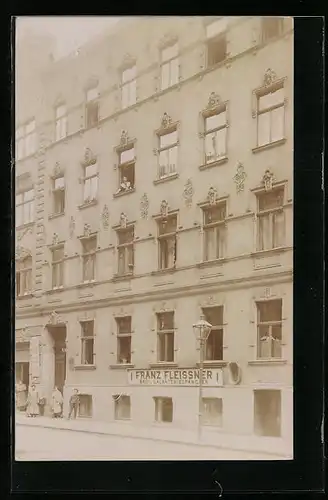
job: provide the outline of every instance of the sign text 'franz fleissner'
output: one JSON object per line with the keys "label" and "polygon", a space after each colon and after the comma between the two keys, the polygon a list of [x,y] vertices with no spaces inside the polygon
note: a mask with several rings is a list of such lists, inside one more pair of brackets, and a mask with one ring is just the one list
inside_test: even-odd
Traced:
{"label": "sign text 'franz fleissner'", "polygon": [[[144,370],[132,369],[128,371],[128,376],[129,384],[134,385],[182,385],[186,386],[195,385],[199,385],[200,369],[180,369],[176,370],[154,369],[146,369]],[[203,384],[209,386],[223,386],[223,374],[222,369],[203,369]]]}

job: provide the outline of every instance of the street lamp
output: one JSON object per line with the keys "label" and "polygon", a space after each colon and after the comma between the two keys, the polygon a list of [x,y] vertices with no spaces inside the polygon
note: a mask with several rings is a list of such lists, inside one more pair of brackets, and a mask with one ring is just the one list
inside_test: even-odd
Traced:
{"label": "street lamp", "polygon": [[204,349],[204,348],[209,335],[211,331],[212,325],[206,321],[204,315],[202,315],[199,321],[193,325],[193,330],[197,340],[199,341],[200,351],[199,376],[199,395],[198,430],[198,440],[201,436],[202,414],[202,398],[203,376]]}

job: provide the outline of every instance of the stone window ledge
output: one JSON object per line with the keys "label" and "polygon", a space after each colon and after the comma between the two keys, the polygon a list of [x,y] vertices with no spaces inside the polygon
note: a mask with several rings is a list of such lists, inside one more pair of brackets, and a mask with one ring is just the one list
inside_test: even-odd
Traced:
{"label": "stone window ledge", "polygon": [[[223,360],[204,360],[203,364],[204,368],[219,368],[227,366],[228,362]],[[198,361],[196,364],[196,365],[199,369],[200,364]]]}
{"label": "stone window ledge", "polygon": [[228,158],[226,155],[218,160],[208,163],[204,164],[199,166],[199,170],[204,170],[209,169],[214,167],[219,166],[228,162]]}
{"label": "stone window ledge", "polygon": [[284,144],[286,143],[286,138],[285,138],[278,140],[264,145],[258,146],[252,149],[252,151],[254,154],[264,150],[270,149]]}
{"label": "stone window ledge", "polygon": [[226,259],[224,258],[220,258],[222,259],[216,259],[208,261],[204,261],[197,264],[195,265],[199,268],[203,268],[210,267],[217,265],[221,265],[226,262]]}
{"label": "stone window ledge", "polygon": [[164,177],[157,179],[153,181],[153,184],[156,185],[167,182],[177,179],[179,177],[179,173],[173,173],[175,174],[168,175]]}
{"label": "stone window ledge", "polygon": [[16,296],[16,300],[20,300],[29,299],[34,297],[34,295],[31,291],[30,293],[28,293]]}
{"label": "stone window ledge", "polygon": [[85,281],[75,286],[77,286],[77,288],[91,287],[96,285],[97,283],[98,282],[94,279],[95,280],[91,280]]}
{"label": "stone window ledge", "polygon": [[96,199],[89,202],[85,203],[83,203],[80,205],[78,207],[79,210],[84,209],[89,207],[94,206],[98,204],[98,200]]}
{"label": "stone window ledge", "polygon": [[128,274],[121,275],[115,274],[113,278],[112,279],[113,282],[117,282],[130,280],[130,279],[134,277],[133,273],[126,273]]}
{"label": "stone window ledge", "polygon": [[25,223],[21,225],[15,227],[16,231],[19,230],[28,229],[26,228],[31,228],[35,225],[35,221],[30,222],[26,223]]}
{"label": "stone window ledge", "polygon": [[58,213],[54,213],[49,215],[48,218],[49,220],[57,218],[65,215],[65,212],[62,212]]}
{"label": "stone window ledge", "polygon": [[174,362],[163,362],[165,361],[161,362],[149,363],[149,367],[154,369],[169,368],[178,368],[178,363]]}
{"label": "stone window ledge", "polygon": [[80,365],[75,365],[74,368],[76,370],[85,370],[87,371],[94,370],[96,369],[96,365],[92,364],[94,365],[90,365],[78,364]]}
{"label": "stone window ledge", "polygon": [[135,365],[131,363],[118,363],[109,365],[110,370],[111,369],[120,370],[130,369],[135,367]]}
{"label": "stone window ledge", "polygon": [[260,365],[258,366],[264,365],[262,366],[277,365],[283,365],[287,364],[287,360],[286,359],[282,359],[268,358],[269,359],[265,359],[249,360],[248,363],[249,365],[253,365],[255,366]]}
{"label": "stone window ledge", "polygon": [[288,247],[287,247],[283,246],[285,247],[280,247],[264,250],[259,250],[255,252],[252,252],[251,255],[252,257],[256,257],[269,256],[281,253],[282,252],[284,252],[288,250]]}
{"label": "stone window ledge", "polygon": [[113,198],[117,198],[130,194],[134,193],[136,191],[135,186],[134,188],[128,189],[128,190],[117,193],[115,193],[113,194]]}
{"label": "stone window ledge", "polygon": [[52,294],[63,291],[64,290],[64,286],[61,286],[59,287],[50,288],[50,289],[44,291],[45,294]]}
{"label": "stone window ledge", "polygon": [[173,273],[178,269],[175,266],[170,268],[157,270],[156,271],[152,271],[151,274],[153,276],[169,274]]}

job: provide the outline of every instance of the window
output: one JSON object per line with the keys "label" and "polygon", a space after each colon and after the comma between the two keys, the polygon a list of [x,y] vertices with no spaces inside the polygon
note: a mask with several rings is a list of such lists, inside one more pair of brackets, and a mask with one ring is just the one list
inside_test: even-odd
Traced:
{"label": "window", "polygon": [[53,204],[54,214],[63,214],[65,210],[65,181],[64,176],[60,176],[62,177],[58,177],[53,180]]}
{"label": "window", "polygon": [[206,342],[205,348],[204,359],[207,361],[218,361],[223,360],[223,330],[224,332],[223,323],[223,305],[218,307],[214,307],[204,308],[203,311],[205,318],[212,326],[211,331]]}
{"label": "window", "polygon": [[87,92],[86,101],[87,99],[86,106],[86,126],[87,128],[92,127],[98,124],[99,118],[99,102],[98,98],[99,96],[97,87],[92,89],[91,89]]}
{"label": "window", "polygon": [[121,318],[116,318],[117,328],[117,362],[121,364],[131,363],[131,317],[123,317]]}
{"label": "window", "polygon": [[227,126],[226,109],[225,108],[219,112],[213,113],[209,115],[205,116],[205,164],[209,164],[218,160],[226,156]]}
{"label": "window", "polygon": [[92,396],[90,395],[84,394],[80,394],[79,397],[79,417],[92,417]]}
{"label": "window", "polygon": [[207,66],[210,67],[221,62],[225,60],[226,56],[227,48],[226,33],[225,35],[226,25],[226,19],[220,19],[208,25],[206,29],[207,45]]}
{"label": "window", "polygon": [[126,108],[136,103],[136,91],[137,87],[136,72],[136,65],[134,65],[128,68],[127,68],[122,71],[121,79],[122,91],[122,109]]}
{"label": "window", "polygon": [[282,247],[284,245],[285,223],[283,205],[284,193],[284,189],[275,189],[271,191],[264,193],[258,195],[258,249],[259,251]]}
{"label": "window", "polygon": [[262,18],[262,41],[265,42],[282,34],[283,30],[283,18],[275,17],[265,17],[267,18]]}
{"label": "window", "polygon": [[257,145],[258,147],[273,143],[284,138],[285,103],[283,82],[273,86],[270,89],[257,94]]}
{"label": "window", "polygon": [[173,420],[173,405],[172,398],[164,397],[154,397],[155,407],[155,421],[158,422],[172,422]]}
{"label": "window", "polygon": [[176,235],[177,227],[177,216],[176,215],[163,219],[158,220],[158,232],[159,254],[159,269],[169,269],[175,267],[177,254],[177,239]]}
{"label": "window", "polygon": [[61,105],[56,107],[55,113],[56,117],[56,122],[55,131],[56,141],[58,141],[66,137],[67,135],[67,114],[66,105]]}
{"label": "window", "polygon": [[177,164],[178,142],[178,134],[176,129],[168,132],[164,134],[159,135],[159,178],[161,179],[167,177],[176,173]]}
{"label": "window", "polygon": [[119,152],[119,179],[120,185],[117,194],[130,191],[130,190],[134,189],[135,185],[135,150],[133,146],[123,150]]}
{"label": "window", "polygon": [[52,286],[53,288],[57,288],[63,286],[64,263],[64,248],[62,245],[61,247],[55,248],[52,251]]}
{"label": "window", "polygon": [[202,423],[209,425],[222,426],[223,414],[223,402],[221,398],[202,398]]}
{"label": "window", "polygon": [[94,321],[85,321],[81,323],[81,365],[93,365],[94,363]]}
{"label": "window", "polygon": [[204,223],[203,227],[204,235],[204,261],[209,261],[222,258],[224,257],[225,244],[226,240],[226,227],[225,223],[226,211],[226,202],[215,206],[204,208],[203,213]]}
{"label": "window", "polygon": [[125,229],[120,229],[117,231],[118,241],[118,275],[122,275],[129,274],[133,273],[134,261],[134,227],[129,227]]}
{"label": "window", "polygon": [[178,47],[178,43],[162,48],[161,55],[161,89],[163,90],[179,82],[179,70]]}
{"label": "window", "polygon": [[82,244],[83,252],[82,258],[83,262],[83,281],[86,282],[91,281],[95,279],[96,255],[97,240],[96,237],[92,237],[81,240]]}
{"label": "window", "polygon": [[98,182],[98,174],[97,163],[92,163],[94,164],[84,166],[84,176],[83,183],[84,181],[83,199],[84,203],[89,203],[93,201],[97,198]]}
{"label": "window", "polygon": [[158,355],[158,362],[174,362],[174,312],[166,312],[157,314],[157,331],[158,347],[157,351]]}
{"label": "window", "polygon": [[282,349],[281,345],[282,337],[282,299],[277,300],[273,300],[257,303],[257,357],[261,359],[266,358],[270,359],[275,358],[282,358]]}
{"label": "window", "polygon": [[115,416],[115,420],[127,420],[131,418],[131,405],[130,396],[122,395],[116,395],[112,398],[114,399]]}
{"label": "window", "polygon": [[35,120],[31,120],[31,121],[22,126],[17,129],[16,134],[16,160],[22,159],[24,156],[28,156],[36,152],[36,130],[35,132],[36,125]]}
{"label": "window", "polygon": [[16,194],[16,226],[19,227],[19,226],[33,222],[34,195],[34,189],[29,189],[29,190]]}
{"label": "window", "polygon": [[16,296],[22,296],[31,293],[32,289],[32,257],[27,257],[17,262],[16,263]]}
{"label": "window", "polygon": [[255,434],[262,436],[281,437],[281,390],[264,390],[254,390],[254,428]]}

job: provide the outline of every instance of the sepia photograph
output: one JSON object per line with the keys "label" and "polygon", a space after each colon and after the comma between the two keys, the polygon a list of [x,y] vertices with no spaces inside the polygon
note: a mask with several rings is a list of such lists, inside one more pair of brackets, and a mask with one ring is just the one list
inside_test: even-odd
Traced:
{"label": "sepia photograph", "polygon": [[15,461],[219,460],[293,460],[293,202],[294,163],[293,124],[294,32],[293,17],[227,16],[148,16],[120,17],[18,16],[15,20],[15,147],[12,153],[15,170],[15,409]]}

